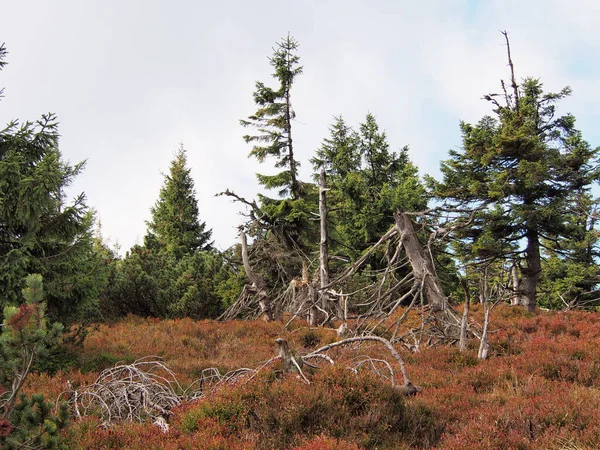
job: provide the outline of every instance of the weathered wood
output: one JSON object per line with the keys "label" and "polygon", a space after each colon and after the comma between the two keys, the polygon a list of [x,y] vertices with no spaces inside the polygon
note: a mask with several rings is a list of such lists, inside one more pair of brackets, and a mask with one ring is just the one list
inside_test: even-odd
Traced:
{"label": "weathered wood", "polygon": [[283,369],[284,373],[296,372],[306,383],[310,384],[310,381],[307,379],[302,370],[304,363],[301,357],[296,357],[292,352],[286,339],[279,338],[275,340],[279,347],[279,355],[283,362]]}
{"label": "weathered wood", "polygon": [[443,311],[447,310],[447,299],[443,292],[440,282],[435,270],[433,263],[430,258],[426,256],[424,248],[419,241],[414,228],[413,222],[407,214],[399,211],[395,216],[396,228],[400,235],[402,244],[405,250],[407,257],[412,268],[415,279],[423,287],[425,296],[431,306],[434,313],[438,311]]}
{"label": "weathered wood", "polygon": [[258,296],[259,304],[263,319],[267,321],[272,321],[276,317],[272,307],[272,303],[266,291],[266,284],[263,278],[254,272],[250,264],[248,254],[248,248],[246,234],[240,229],[240,235],[242,251],[242,260],[245,273],[251,285],[248,290],[254,293]]}
{"label": "weathered wood", "polygon": [[511,305],[515,306],[523,304],[522,303],[520,288],[520,281],[517,263],[514,261],[511,270],[512,291],[511,300]]}
{"label": "weathered wood", "polygon": [[390,341],[382,337],[369,335],[370,336],[362,336],[349,338],[326,345],[307,355],[308,358],[317,354],[321,354],[333,348],[347,345],[358,342],[374,341],[382,344],[389,350],[391,354],[398,363],[405,385],[412,383],[408,376],[405,363],[403,359]]}
{"label": "weathered wood", "polygon": [[465,294],[465,300],[462,318],[461,321],[460,330],[459,351],[464,352],[467,348],[467,337],[468,319],[470,308],[470,294],[468,286],[466,279],[461,278],[460,282],[462,287]]}
{"label": "weathered wood", "polygon": [[525,249],[527,266],[522,269],[523,280],[521,284],[522,300],[522,304],[531,312],[535,312],[537,291],[538,286],[542,269],[541,265],[541,261],[539,237],[537,230],[531,228],[526,231],[527,244]]}
{"label": "weathered wood", "polygon": [[322,309],[327,311],[329,308],[329,296],[326,287],[329,283],[329,273],[328,262],[329,258],[328,247],[328,236],[327,223],[328,211],[326,193],[327,189],[326,184],[326,177],[325,168],[321,167],[319,183],[319,205],[320,227],[320,267],[319,265],[320,282],[321,292],[320,290],[321,301],[320,301]]}

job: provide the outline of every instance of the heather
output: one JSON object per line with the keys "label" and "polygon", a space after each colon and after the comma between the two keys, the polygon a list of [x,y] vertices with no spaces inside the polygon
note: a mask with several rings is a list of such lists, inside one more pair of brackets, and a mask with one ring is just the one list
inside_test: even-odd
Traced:
{"label": "heather", "polygon": [[[152,424],[115,424],[105,430],[99,427],[99,419],[88,417],[73,421],[66,435],[73,448],[210,448],[382,448],[427,448],[448,449],[471,448],[510,449],[591,448],[600,440],[597,424],[600,380],[600,320],[594,312],[541,312],[534,315],[504,305],[493,312],[490,359],[478,360],[474,348],[461,353],[454,347],[427,348],[417,353],[402,351],[411,377],[423,390],[416,397],[404,398],[387,382],[367,371],[356,375],[343,367],[357,356],[367,354],[374,358],[390,358],[383,348],[370,344],[339,350],[337,366],[324,368],[309,375],[311,385],[306,384],[295,375],[279,373],[277,364],[262,371],[255,379],[221,387],[203,397],[176,408],[170,422],[170,430],[165,434]],[[285,337],[300,354],[310,352],[305,335],[309,333],[322,342],[335,341],[335,331],[300,326],[291,331],[285,331],[282,324],[259,321],[220,323],[186,319],[158,320],[130,317],[112,325],[102,325],[88,336],[73,368],[53,375],[33,374],[25,389],[43,393],[52,401],[63,391],[67,380],[75,384],[89,383],[99,371],[119,360],[134,360],[150,354],[161,356],[183,384],[190,383],[207,367],[218,367],[223,371],[244,367],[255,367],[276,354],[275,337]],[[480,308],[475,306],[474,317],[481,317]],[[396,383],[401,384],[400,375],[396,374]]]}

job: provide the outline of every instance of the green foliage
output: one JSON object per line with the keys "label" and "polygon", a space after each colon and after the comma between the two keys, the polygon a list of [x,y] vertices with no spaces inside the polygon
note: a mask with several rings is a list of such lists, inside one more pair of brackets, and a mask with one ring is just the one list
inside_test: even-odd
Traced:
{"label": "green foliage", "polygon": [[68,414],[66,405],[61,405],[57,417],[50,413],[51,405],[45,402],[42,395],[36,393],[30,397],[20,393],[30,372],[35,366],[48,357],[50,350],[58,344],[62,330],[62,324],[50,324],[46,319],[42,275],[34,274],[26,277],[26,286],[22,291],[25,302],[20,307],[8,306],[4,308],[5,320],[0,337],[0,381],[6,390],[0,398],[1,423],[0,442],[4,448],[26,448],[55,449],[62,448],[61,443],[60,430],[65,427]]}
{"label": "green foliage", "polygon": [[195,195],[194,184],[187,163],[186,151],[180,146],[171,165],[169,175],[165,175],[165,182],[160,192],[158,200],[152,210],[152,220],[147,222],[148,233],[144,240],[147,248],[157,248],[172,254],[178,259],[197,250],[209,250],[213,243],[209,241],[213,230],[206,230],[206,224],[198,220],[199,211]]}
{"label": "green foliage", "polygon": [[112,260],[108,287],[101,299],[101,309],[106,318],[117,318],[129,314],[154,317],[192,317],[197,319],[218,316],[225,305],[231,303],[241,290],[241,281],[230,264],[219,254],[211,248],[210,238],[212,231],[206,229],[206,224],[199,221],[193,181],[190,175],[185,150],[181,147],[175,156],[156,204],[152,209],[152,219],[149,223],[144,246],[135,245],[124,258]]}
{"label": "green foliage", "polygon": [[46,317],[46,305],[43,299],[42,277],[38,273],[26,277],[26,287],[22,290],[25,301],[20,307],[6,306],[3,311],[5,320],[0,337],[0,383],[9,388],[1,398],[5,401],[2,405],[4,416],[8,416],[16,398],[28,374],[35,364],[47,357],[50,349],[58,344],[63,327],[57,323],[50,325]]}
{"label": "green foliage", "polygon": [[177,299],[168,306],[170,317],[190,317],[196,319],[217,317],[221,313],[225,303],[231,303],[231,299],[226,300],[219,295],[223,283],[228,283],[231,276],[227,269],[221,256],[215,253],[206,252],[202,253],[197,252],[181,260],[176,268],[177,278],[174,282],[174,288],[177,294],[173,297]]}
{"label": "green foliage", "polygon": [[109,286],[100,301],[102,311],[106,318],[116,318],[131,314],[147,317],[183,317],[187,316],[198,319],[218,316],[226,304],[230,304],[241,290],[242,282],[233,269],[220,254],[213,251],[196,251],[177,260],[171,254],[135,245],[122,260],[115,260]]}
{"label": "green foliage", "polygon": [[529,308],[534,308],[540,275],[543,271],[541,257],[545,250],[550,256],[555,252],[548,240],[557,244],[564,239],[572,239],[577,232],[571,213],[575,207],[573,193],[588,192],[597,174],[596,160],[598,149],[592,149],[575,128],[575,118],[570,115],[555,117],[557,102],[571,94],[569,87],[558,93],[545,93],[539,79],[527,78],[510,94],[505,94],[505,105],[500,105],[494,94],[485,97],[494,104],[494,117],[486,116],[476,125],[461,123],[463,151],[450,151],[450,159],[441,163],[443,182],[431,182],[435,193],[447,206],[470,210],[479,209],[470,226],[463,228],[459,234],[459,253],[464,259],[488,264],[497,259],[515,260],[522,275],[520,290]]}
{"label": "green foliage", "polygon": [[12,431],[5,437],[0,431],[0,443],[4,449],[48,449],[65,450],[69,449],[61,432],[68,424],[69,413],[67,403],[61,402],[55,415],[51,412],[52,403],[45,402],[42,394],[35,394],[30,397],[22,394],[10,417],[10,422],[0,425],[2,427]]}
{"label": "green foliage", "polygon": [[544,294],[541,299],[540,304],[547,307],[582,306],[594,306],[599,304],[598,297],[598,284],[600,280],[600,266],[596,263],[599,255],[599,243],[600,232],[596,226],[599,208],[598,200],[593,199],[590,193],[585,190],[577,190],[572,193],[569,200],[569,210],[565,211],[565,223],[568,233],[559,240],[552,238],[547,238],[543,240],[545,248],[543,264],[544,272],[540,285],[540,289]]}
{"label": "green foliage", "polygon": [[167,316],[167,310],[161,302],[159,296],[159,290],[167,289],[171,279],[171,272],[175,263],[170,260],[167,254],[154,251],[135,245],[126,255],[124,259],[114,260],[109,280],[109,285],[100,300],[101,313],[107,318],[115,318],[123,316],[129,313],[144,316],[163,317]]}
{"label": "green foliage", "polygon": [[[27,122],[22,125],[12,122],[0,132],[0,307],[19,304],[18,293],[23,286],[23,280],[28,273],[39,273],[44,277],[48,312],[52,318],[68,322],[75,320],[85,310],[94,307],[96,300],[106,281],[105,266],[93,249],[93,231],[94,215],[85,202],[85,194],[80,194],[68,205],[64,192],[83,169],[84,163],[72,165],[62,160],[58,144],[58,125],[54,114],[47,114],[35,123]],[[6,52],[2,46],[0,61]]]}
{"label": "green foliage", "polygon": [[255,128],[259,134],[243,136],[246,143],[255,143],[249,155],[256,157],[259,162],[263,162],[268,156],[276,159],[275,167],[285,169],[274,175],[257,174],[259,182],[268,189],[279,189],[279,196],[291,195],[292,199],[298,199],[301,195],[301,184],[297,179],[299,165],[293,153],[292,122],[296,116],[291,104],[291,89],[296,76],[302,73],[303,67],[298,65],[300,59],[295,53],[298,47],[296,40],[289,35],[278,43],[269,61],[274,70],[273,76],[279,83],[279,87],[275,89],[268,87],[263,83],[257,81],[253,99],[259,109],[246,120],[239,120],[244,127]]}
{"label": "green foliage", "polygon": [[403,147],[399,153],[389,151],[389,146],[385,132],[381,132],[374,116],[369,113],[357,132],[347,125],[342,117],[336,117],[334,124],[330,128],[330,136],[324,140],[322,146],[311,160],[316,174],[323,165],[328,177],[328,186],[331,190],[328,199],[331,211],[333,250],[352,258],[356,258],[370,245],[380,238],[394,223],[394,213],[399,210],[406,211],[419,211],[427,206],[427,195],[418,175],[417,168],[408,160],[408,149]]}

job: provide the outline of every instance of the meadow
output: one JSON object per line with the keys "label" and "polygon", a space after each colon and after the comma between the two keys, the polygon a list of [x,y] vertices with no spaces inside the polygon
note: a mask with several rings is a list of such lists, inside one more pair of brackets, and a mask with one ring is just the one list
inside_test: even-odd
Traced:
{"label": "meadow", "polygon": [[[477,359],[476,341],[465,353],[452,346],[424,347],[415,354],[398,345],[411,379],[423,389],[417,396],[406,398],[387,380],[367,370],[355,373],[346,368],[361,355],[393,361],[385,348],[369,342],[330,351],[337,364],[308,371],[309,385],[296,374],[284,374],[277,360],[251,377],[206,390],[201,397],[174,408],[168,433],[149,423],[117,423],[103,428],[98,417],[73,418],[65,436],[70,448],[125,449],[419,449],[593,449],[600,444],[600,315],[581,311],[532,313],[502,305],[492,312],[490,357],[486,360]],[[300,356],[338,339],[334,329],[310,328],[298,321],[286,329],[282,322],[244,321],[227,322],[147,319],[131,316],[121,321],[97,326],[86,338],[82,348],[73,349],[71,367],[50,375],[34,374],[28,380],[27,391],[43,393],[48,399],[56,399],[69,381],[75,387],[91,383],[102,370],[120,362],[129,363],[149,355],[160,358],[170,368],[183,388],[190,385],[208,368],[217,368],[223,373],[243,367],[253,368],[277,355],[275,338],[285,338]],[[481,311],[474,307],[474,320],[481,319]],[[402,384],[399,372],[394,383]]]}

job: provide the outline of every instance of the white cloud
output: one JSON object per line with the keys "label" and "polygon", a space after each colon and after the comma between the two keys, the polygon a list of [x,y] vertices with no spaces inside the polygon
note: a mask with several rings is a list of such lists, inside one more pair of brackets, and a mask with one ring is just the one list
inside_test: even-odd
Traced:
{"label": "white cloud", "polygon": [[212,195],[228,187],[251,199],[258,189],[253,173],[269,170],[269,162],[261,165],[246,157],[250,148],[243,141],[239,119],[253,113],[252,92],[256,80],[268,82],[271,71],[267,59],[275,42],[289,31],[300,41],[300,54],[305,70],[294,88],[294,103],[299,117],[295,129],[296,150],[303,163],[303,178],[311,172],[308,160],[325,135],[334,115],[343,114],[350,124],[358,124],[368,110],[376,115],[394,150],[409,144],[412,157],[424,173],[436,173],[449,148],[459,146],[458,120],[476,121],[490,109],[481,95],[499,89],[499,79],[508,77],[504,41],[498,30],[509,30],[517,76],[540,76],[551,91],[571,84],[575,95],[565,103],[565,110],[575,114],[586,138],[594,145],[600,144],[600,132],[597,128],[600,66],[596,57],[600,49],[600,7],[597,1],[571,1],[463,0],[440,2],[308,0],[289,3],[275,0],[224,2],[161,1],[11,2],[3,8],[0,27],[10,52],[6,69],[0,75],[0,86],[6,86],[6,97],[0,104],[0,123],[14,118],[33,119],[50,110],[60,114],[63,156],[72,161],[88,159],[88,166],[73,188],[85,192],[101,217],[105,234],[120,242],[124,250],[143,238],[150,207],[154,204],[174,151],[182,140],[188,152],[203,218],[212,229],[221,248],[233,244],[241,206]]}

